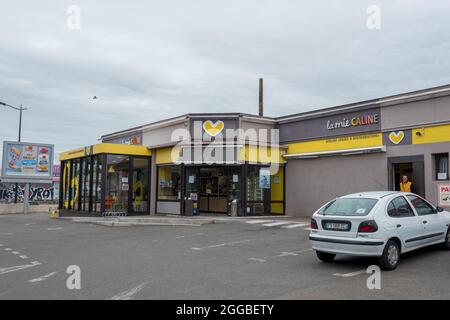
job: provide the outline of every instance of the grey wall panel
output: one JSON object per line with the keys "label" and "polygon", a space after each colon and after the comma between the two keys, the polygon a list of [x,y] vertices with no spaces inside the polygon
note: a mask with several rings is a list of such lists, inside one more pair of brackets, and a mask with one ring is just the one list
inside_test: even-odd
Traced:
{"label": "grey wall panel", "polygon": [[[317,139],[334,136],[343,135],[362,133],[376,131],[378,131],[382,128],[380,122],[382,121],[379,108],[372,108],[370,109],[335,115],[292,122],[279,124],[280,143],[284,143],[294,141],[309,139]],[[364,125],[352,126],[336,127],[336,123],[340,124],[350,122],[352,118],[362,117],[373,116],[377,118],[376,123]],[[335,128],[330,128],[331,125]]]}
{"label": "grey wall panel", "polygon": [[320,206],[336,197],[351,193],[364,191],[387,190],[387,165],[385,152],[375,154],[325,157],[313,159],[296,159],[288,160],[286,168],[286,214],[291,216],[308,217],[312,215]]}
{"label": "grey wall panel", "polygon": [[438,98],[401,104],[402,105],[385,106],[381,108],[381,121],[383,130],[387,130],[399,128],[408,127],[430,123],[439,122],[450,122],[450,97],[447,96]]}
{"label": "grey wall panel", "polygon": [[166,145],[177,141],[172,141],[172,133],[177,129],[183,129],[188,130],[188,123],[187,121],[184,123],[179,123],[174,125],[157,128],[154,128],[150,130],[143,132],[143,145],[153,147],[157,146]]}
{"label": "grey wall panel", "polygon": [[175,214],[180,214],[180,202],[159,201],[158,201],[157,204],[157,211],[158,213]]}

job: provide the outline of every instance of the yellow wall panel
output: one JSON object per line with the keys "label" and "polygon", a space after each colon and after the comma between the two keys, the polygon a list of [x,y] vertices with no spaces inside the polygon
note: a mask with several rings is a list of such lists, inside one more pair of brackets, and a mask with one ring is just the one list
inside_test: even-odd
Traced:
{"label": "yellow wall panel", "polygon": [[288,154],[294,154],[316,152],[328,151],[343,150],[359,148],[371,147],[380,146],[383,144],[382,137],[382,133],[371,133],[373,134],[368,134],[352,136],[346,136],[326,139],[309,141],[299,142],[288,144]]}
{"label": "yellow wall panel", "polygon": [[165,148],[161,148],[156,150],[156,160],[155,158],[156,164],[174,163],[173,162],[177,160],[176,159],[172,159],[172,147],[167,147]]}
{"label": "yellow wall panel", "polygon": [[441,142],[450,142],[450,125],[439,125],[441,126],[436,126],[421,128],[417,128],[412,130],[412,143],[415,144],[436,143]]}

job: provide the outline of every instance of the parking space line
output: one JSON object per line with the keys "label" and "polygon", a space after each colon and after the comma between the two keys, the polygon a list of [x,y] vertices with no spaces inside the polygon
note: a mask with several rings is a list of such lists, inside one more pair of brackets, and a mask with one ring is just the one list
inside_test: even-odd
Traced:
{"label": "parking space line", "polygon": [[20,255],[19,257],[23,259],[28,259],[28,256],[24,255]]}
{"label": "parking space line", "polygon": [[335,276],[343,277],[344,278],[356,276],[362,274],[367,273],[367,271],[368,270],[364,269],[362,270],[361,270],[353,272],[342,274],[343,273],[338,273],[332,274]]}
{"label": "parking space line", "polygon": [[308,249],[304,249],[296,251],[288,252],[281,252],[281,253],[276,255],[259,258],[254,257],[248,258],[248,260],[253,261],[262,262],[266,262],[269,260],[278,258],[282,257],[291,256],[298,256],[299,254],[306,253],[312,251],[312,249],[310,248]]}
{"label": "parking space line", "polygon": [[227,246],[234,246],[232,245],[240,244],[252,241],[253,240],[246,239],[248,240],[235,241],[213,245],[202,247],[191,247],[192,250],[202,250],[206,249],[222,247]]}
{"label": "parking space line", "polygon": [[252,224],[265,223],[273,221],[274,220],[249,220],[244,222],[247,222],[245,223]]}
{"label": "parking space line", "polygon": [[274,222],[263,224],[263,226],[267,227],[278,226],[287,224],[291,224],[293,222],[285,221],[276,221],[278,222]]}
{"label": "parking space line", "polygon": [[248,258],[248,260],[260,262],[267,262],[267,260],[259,258]]}
{"label": "parking space line", "polygon": [[0,235],[4,235],[7,236],[15,234],[13,233],[0,233]]}
{"label": "parking space line", "polygon": [[146,286],[148,282],[145,282],[131,289],[118,294],[108,299],[111,300],[131,300],[133,297],[135,295],[145,287],[145,284]]}
{"label": "parking space line", "polygon": [[12,251],[11,253],[17,255],[21,253],[17,251]]}
{"label": "parking space line", "polygon": [[12,251],[12,249],[10,248],[6,248],[3,250],[8,251]]}
{"label": "parking space line", "polygon": [[25,265],[21,265],[10,267],[4,268],[0,268],[0,275],[12,272],[29,268],[36,266],[41,265],[41,263],[37,261],[34,261],[30,263],[32,264]]}
{"label": "parking space line", "polygon": [[292,228],[303,227],[310,225],[307,223],[299,223],[297,224],[293,224],[285,226],[282,226],[282,228],[290,228],[288,229]]}
{"label": "parking space line", "polygon": [[38,282],[45,280],[50,277],[56,274],[58,272],[52,272],[48,274],[34,279],[29,280],[27,281],[31,283]]}
{"label": "parking space line", "polygon": [[33,225],[37,224],[34,222],[30,222],[32,223],[25,223],[25,226]]}
{"label": "parking space line", "polygon": [[48,231],[60,230],[63,228],[61,227],[55,227],[51,228],[47,228]]}

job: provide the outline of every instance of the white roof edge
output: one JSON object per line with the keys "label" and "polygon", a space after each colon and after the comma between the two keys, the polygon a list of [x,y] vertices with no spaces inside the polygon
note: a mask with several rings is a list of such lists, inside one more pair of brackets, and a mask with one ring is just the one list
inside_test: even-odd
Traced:
{"label": "white roof edge", "polygon": [[388,106],[405,102],[409,102],[406,100],[429,97],[433,98],[433,94],[434,95],[445,93],[450,94],[450,86],[443,88],[435,88],[428,91],[415,92],[396,95],[383,98],[379,98],[358,103],[347,105],[340,107],[339,106],[323,109],[325,110],[320,110],[302,113],[295,115],[289,116],[283,116],[274,119],[278,123],[299,119],[319,116],[324,114],[343,111],[347,110],[373,106],[374,107],[379,107]]}

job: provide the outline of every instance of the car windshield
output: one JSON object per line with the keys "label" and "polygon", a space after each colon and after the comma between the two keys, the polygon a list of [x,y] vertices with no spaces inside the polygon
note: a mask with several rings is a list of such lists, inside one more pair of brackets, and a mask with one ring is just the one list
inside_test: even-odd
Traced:
{"label": "car windshield", "polygon": [[324,206],[319,212],[324,215],[345,216],[366,216],[372,209],[377,202],[377,199],[359,198],[341,198],[333,201]]}

